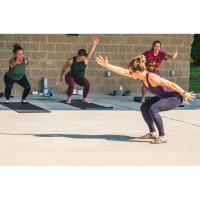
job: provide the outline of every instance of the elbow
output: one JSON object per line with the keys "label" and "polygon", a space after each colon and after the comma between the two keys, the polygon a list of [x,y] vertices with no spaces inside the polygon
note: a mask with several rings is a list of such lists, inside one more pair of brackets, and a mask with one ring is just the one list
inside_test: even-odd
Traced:
{"label": "elbow", "polygon": [[172,82],[170,85],[171,90],[172,89],[176,89],[177,87],[177,85],[176,84]]}
{"label": "elbow", "polygon": [[176,87],[176,84],[172,82],[170,85],[172,86],[170,87],[174,87],[172,88]]}

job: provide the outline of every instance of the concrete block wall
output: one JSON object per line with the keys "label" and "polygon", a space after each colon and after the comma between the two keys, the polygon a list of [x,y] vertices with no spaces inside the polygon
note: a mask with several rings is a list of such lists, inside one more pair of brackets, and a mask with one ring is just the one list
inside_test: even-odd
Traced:
{"label": "concrete block wall", "polygon": [[[162,76],[179,84],[185,89],[187,90],[189,86],[190,64],[190,54],[193,35],[189,34],[102,34],[80,34],[77,36],[73,36],[65,34],[0,34],[0,91],[4,91],[4,83],[3,78],[5,73],[8,69],[8,60],[13,56],[12,51],[12,47],[14,43],[19,43],[24,49],[25,57],[29,58],[30,64],[26,70],[26,74],[34,90],[42,91],[42,87],[43,77],[48,77],[48,86],[55,89],[56,93],[61,94],[66,93],[66,86],[65,82],[60,82],[59,77],[61,69],[68,58],[77,55],[77,51],[81,48],[89,49],[92,37],[97,36],[100,38],[100,43],[97,47],[93,57],[89,64],[86,72],[86,76],[91,83],[91,92],[98,93],[109,93],[117,89],[122,85],[125,90],[131,90],[131,92],[140,92],[141,85],[140,81],[137,81],[111,73],[111,77],[106,77],[105,72],[106,70],[99,67],[95,62],[95,56],[99,55],[99,54],[108,56],[109,62],[116,65],[126,68],[128,64],[134,56],[138,55],[151,48],[153,41],[160,40],[162,44],[162,50],[172,54],[177,48],[178,52],[178,56],[176,60],[164,61],[161,67],[162,69]],[[21,87],[15,84],[12,93],[19,93],[22,91]],[[169,70],[175,70],[177,74],[173,77],[169,77]]]}

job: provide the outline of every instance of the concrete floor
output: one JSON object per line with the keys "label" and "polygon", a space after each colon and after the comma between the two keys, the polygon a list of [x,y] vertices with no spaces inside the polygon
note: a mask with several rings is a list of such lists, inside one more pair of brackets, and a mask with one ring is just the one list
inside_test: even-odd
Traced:
{"label": "concrete floor", "polygon": [[[147,132],[147,128],[139,110],[140,103],[133,102],[133,96],[124,97],[120,96],[114,97],[109,95],[93,94],[89,96],[90,102],[97,102],[102,105],[112,105],[115,110],[97,111],[89,111],[81,110],[57,101],[66,97],[61,95],[51,99],[45,97],[35,96],[29,96],[29,101],[34,104],[42,107],[51,110],[51,113],[18,113],[0,105],[0,122],[1,126],[0,137],[0,165],[200,165],[200,122],[199,118],[200,114],[200,99],[196,99],[194,103],[178,109],[162,113],[164,124],[168,139],[168,143],[159,145],[151,145],[148,140],[142,140],[137,138],[142,134]],[[12,101],[19,101],[20,99],[17,95]],[[74,96],[74,98],[82,98],[79,96]]]}

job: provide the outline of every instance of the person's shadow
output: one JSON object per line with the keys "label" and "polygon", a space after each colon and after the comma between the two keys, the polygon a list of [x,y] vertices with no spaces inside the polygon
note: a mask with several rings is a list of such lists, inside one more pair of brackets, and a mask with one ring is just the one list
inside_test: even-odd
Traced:
{"label": "person's shadow", "polygon": [[83,139],[106,140],[115,141],[132,142],[145,142],[149,143],[151,141],[143,139],[142,139],[139,137],[133,137],[125,135],[107,134],[98,135],[90,134],[47,134],[49,133],[45,134],[20,134],[4,133],[0,133],[0,135],[5,135],[22,136],[27,136],[44,137],[44,138],[51,137],[60,137],[76,139]]}
{"label": "person's shadow", "polygon": [[105,140],[117,141],[130,142],[150,142],[147,140],[143,140],[139,137],[133,137],[125,135],[106,134],[99,135],[89,134],[34,134],[34,136],[41,137],[61,137],[77,139],[93,139],[98,140],[96,139]]}

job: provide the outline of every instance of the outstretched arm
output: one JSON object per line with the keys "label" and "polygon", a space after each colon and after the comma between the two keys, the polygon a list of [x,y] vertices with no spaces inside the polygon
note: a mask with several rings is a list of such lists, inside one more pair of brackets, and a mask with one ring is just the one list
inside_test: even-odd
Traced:
{"label": "outstretched arm", "polygon": [[67,68],[71,65],[72,65],[72,58],[68,59],[62,68],[60,76],[60,80],[62,81],[63,80],[63,76]]}
{"label": "outstretched arm", "polygon": [[168,54],[166,55],[166,59],[170,58],[175,59],[176,58],[178,54],[177,49],[172,55]]}
{"label": "outstretched arm", "polygon": [[93,44],[89,50],[88,55],[86,61],[86,65],[88,63],[92,56],[95,50],[97,44],[98,46],[99,42],[99,38],[97,37],[95,38],[93,38]]}
{"label": "outstretched arm", "polygon": [[107,57],[103,58],[103,57],[99,55],[96,59],[97,64],[104,68],[108,68],[107,69],[121,75],[133,78],[130,74],[129,72],[130,71],[121,67],[115,66],[108,63],[108,61]]}
{"label": "outstretched arm", "polygon": [[168,87],[177,92],[183,97],[185,102],[189,102],[187,101],[189,100],[193,101],[195,98],[196,93],[195,95],[193,92],[187,92],[183,90],[180,86],[175,83],[163,78],[162,78],[159,76],[155,74],[151,73],[149,77],[149,81],[152,85],[152,86],[156,87],[157,86],[161,86]]}
{"label": "outstretched arm", "polygon": [[29,62],[28,58],[24,58],[25,60],[25,64],[26,66],[29,65],[30,62]]}

